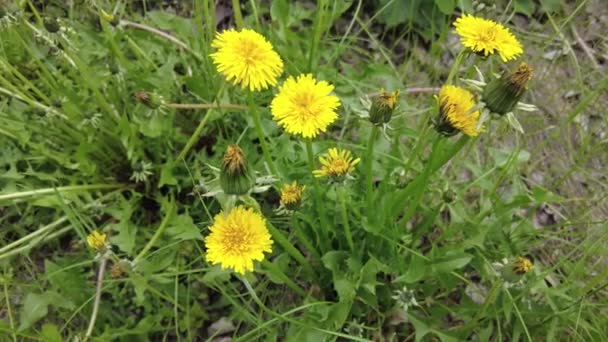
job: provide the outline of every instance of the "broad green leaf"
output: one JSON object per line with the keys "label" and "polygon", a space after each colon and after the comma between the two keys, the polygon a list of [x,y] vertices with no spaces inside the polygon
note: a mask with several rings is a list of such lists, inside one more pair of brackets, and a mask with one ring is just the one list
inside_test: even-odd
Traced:
{"label": "broad green leaf", "polygon": [[418,281],[424,277],[427,273],[429,268],[429,262],[423,258],[416,255],[412,254],[412,258],[405,274],[400,276],[393,281],[399,283],[397,282],[413,283]]}
{"label": "broad green leaf", "polygon": [[173,164],[171,163],[167,163],[162,166],[160,174],[160,178],[158,186],[159,188],[163,186],[164,185],[176,185],[178,182],[176,178],[174,177],[173,172]]}
{"label": "broad green leaf", "polygon": [[202,239],[202,236],[198,227],[194,224],[191,216],[187,214],[181,214],[173,217],[167,228],[165,232],[173,239],[178,240],[183,240]]}
{"label": "broad green leaf", "polygon": [[274,0],[271,5],[270,12],[272,20],[277,21],[284,26],[286,25],[289,17],[289,13],[290,7],[288,0]]}
{"label": "broad green leaf", "polygon": [[452,271],[463,267],[469,263],[472,259],[472,255],[465,253],[452,253],[443,257],[433,260],[432,267],[434,273],[443,273]]}
{"label": "broad green leaf", "polygon": [[40,337],[43,341],[48,342],[62,342],[63,340],[59,330],[57,326],[56,325],[47,323],[42,326],[42,331],[41,329]]}
{"label": "broad green leaf", "polygon": [[521,13],[526,15],[527,16],[532,16],[534,13],[536,6],[535,2],[532,0],[515,0],[513,4],[515,12]]}
{"label": "broad green leaf", "polygon": [[51,305],[62,308],[73,309],[74,305],[71,301],[67,300],[62,296],[57,293],[52,291],[49,291],[41,294],[33,293],[27,294],[20,312],[20,321],[19,330],[25,330],[32,326],[35,323],[46,316],[48,312],[48,306]]}
{"label": "broad green leaf", "polygon": [[447,15],[451,15],[453,12],[456,6],[456,1],[454,0],[434,0],[435,3],[441,12]]}

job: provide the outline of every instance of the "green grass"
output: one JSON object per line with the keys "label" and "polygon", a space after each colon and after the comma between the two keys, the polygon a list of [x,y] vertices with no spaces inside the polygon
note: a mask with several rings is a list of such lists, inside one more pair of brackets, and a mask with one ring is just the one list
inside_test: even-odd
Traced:
{"label": "green grass", "polygon": [[[453,70],[455,83],[462,84],[461,78],[476,78],[475,65],[488,80],[506,67],[498,58],[466,58],[458,69],[452,67],[460,48],[450,26],[457,14],[450,1],[306,2],[244,2],[239,12],[212,1],[185,1],[159,11],[159,1],[116,2],[103,0],[82,2],[44,1],[0,2],[0,166],[0,341],[63,341],[77,338],[95,341],[208,340],[225,335],[238,341],[267,340],[390,340],[603,340],[607,334],[607,179],[605,174],[607,118],[606,40],[598,32],[608,30],[602,1],[502,1],[475,14],[507,23],[526,48],[522,58],[536,70],[524,100],[540,110],[515,113],[525,132],[520,134],[503,120],[493,119],[479,138],[441,137],[430,124],[437,110],[433,95]],[[342,104],[337,122],[312,142],[287,135],[270,117],[269,106],[277,88],[253,94],[225,82],[208,57],[216,30],[239,25],[257,30],[271,42],[286,64],[282,78],[309,72],[333,84]],[[237,201],[261,209],[274,239],[273,249],[252,273],[242,276],[206,263],[203,239],[215,215],[233,199],[219,192],[218,169],[227,145],[239,143],[262,185]],[[312,177],[311,166],[329,147],[349,148],[361,162],[346,185],[334,185]],[[399,107],[384,133],[359,115],[367,113],[361,99],[381,89],[401,89]],[[292,214],[278,211],[280,185],[294,181],[307,186],[302,207]],[[86,236],[95,229],[108,233],[112,250],[102,282],[96,278],[105,259],[87,247]],[[525,255],[534,261],[534,270],[516,281],[496,269],[498,263]],[[137,99],[143,91],[164,103],[153,109]],[[102,19],[102,11],[117,14],[113,22]],[[469,1],[458,1],[459,6],[470,12]]]}

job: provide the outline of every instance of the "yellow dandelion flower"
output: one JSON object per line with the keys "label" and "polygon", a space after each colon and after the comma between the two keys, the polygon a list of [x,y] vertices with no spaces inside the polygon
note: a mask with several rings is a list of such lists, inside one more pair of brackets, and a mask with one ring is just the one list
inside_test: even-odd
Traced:
{"label": "yellow dandelion flower", "polygon": [[267,228],[265,219],[259,214],[242,206],[237,206],[228,213],[222,212],[214,217],[214,223],[209,227],[210,233],[204,240],[207,251],[206,259],[212,264],[221,264],[222,269],[232,269],[238,273],[243,274],[248,271],[253,271],[253,260],[260,261],[264,259],[264,252],[271,252],[272,240]]}
{"label": "yellow dandelion flower", "polygon": [[483,129],[477,127],[479,121],[480,111],[471,111],[475,105],[475,100],[472,93],[465,89],[451,85],[444,85],[439,91],[440,123],[438,129],[443,133],[453,133],[457,130],[462,132],[467,135],[473,137],[477,136]]}
{"label": "yellow dandelion flower", "polygon": [[496,53],[498,53],[503,61],[508,61],[523,53],[523,49],[521,44],[508,28],[494,21],[472,16],[470,14],[462,16],[456,20],[454,24],[456,33],[460,35],[462,44],[474,52],[487,56]]}
{"label": "yellow dandelion flower", "polygon": [[523,257],[517,257],[514,262],[514,266],[513,267],[514,271],[518,274],[524,274],[530,272],[534,267],[534,266],[531,261],[527,258]]}
{"label": "yellow dandelion flower", "polygon": [[237,31],[230,29],[217,34],[212,43],[212,47],[218,50],[210,55],[219,72],[225,76],[228,81],[234,84],[240,84],[242,88],[249,88],[250,91],[257,91],[266,89],[277,84],[277,78],[283,73],[283,62],[272,46],[263,36],[252,30],[248,29],[244,29]]}
{"label": "yellow dandelion flower", "polygon": [[279,89],[279,92],[271,102],[271,111],[273,119],[290,134],[299,135],[305,138],[314,138],[322,132],[325,132],[327,127],[337,119],[337,115],[336,111],[340,104],[339,98],[330,94],[335,87],[324,81],[316,81],[310,73],[305,75],[300,75],[296,78],[292,77],[288,78]]}
{"label": "yellow dandelion flower", "polygon": [[329,176],[335,178],[340,178],[345,176],[349,173],[353,171],[354,167],[360,162],[360,158],[353,159],[351,152],[347,150],[343,150],[335,148],[330,148],[328,152],[320,157],[321,169],[312,171],[315,177],[322,177]]}
{"label": "yellow dandelion flower", "polygon": [[98,251],[102,251],[106,249],[106,235],[105,233],[101,233],[96,230],[92,232],[87,236],[87,243],[89,247]]}
{"label": "yellow dandelion flower", "polygon": [[297,206],[301,200],[302,196],[305,186],[298,186],[297,181],[294,181],[290,184],[286,184],[281,188],[280,199],[280,204],[287,208],[292,208]]}

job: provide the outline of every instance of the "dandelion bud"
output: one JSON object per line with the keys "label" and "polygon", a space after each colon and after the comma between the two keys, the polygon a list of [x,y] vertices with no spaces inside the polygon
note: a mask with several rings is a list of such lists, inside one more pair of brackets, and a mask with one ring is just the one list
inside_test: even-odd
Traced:
{"label": "dandelion bud", "polygon": [[134,94],[136,100],[150,108],[154,110],[159,108],[160,106],[164,104],[164,102],[161,96],[154,93],[151,93],[143,91],[139,91]]}
{"label": "dandelion bud", "polygon": [[525,63],[521,63],[517,69],[508,74],[505,74],[499,78],[488,83],[483,92],[482,99],[485,103],[487,108],[496,114],[504,115],[512,111],[527,89],[527,85],[532,76],[533,69]]}
{"label": "dandelion bud", "polygon": [[399,90],[395,90],[394,92],[390,93],[385,92],[383,88],[380,94],[376,96],[372,99],[372,103],[369,112],[369,120],[375,125],[381,125],[389,122],[397,105],[397,102],[399,94]]}
{"label": "dandelion bud", "polygon": [[113,26],[117,26],[119,24],[120,20],[118,16],[111,13],[105,12],[102,8],[100,15],[102,19],[109,23]]}
{"label": "dandelion bud", "polygon": [[241,148],[236,145],[229,145],[224,155],[220,173],[220,184],[225,194],[240,195],[247,194],[254,184],[254,179],[253,174],[250,169],[246,158]]}
{"label": "dandelion bud", "polygon": [[298,208],[300,204],[302,199],[302,195],[305,188],[305,186],[298,186],[296,181],[292,181],[294,182],[290,184],[286,184],[281,188],[280,199],[280,204],[284,207],[289,210],[294,210]]}
{"label": "dandelion bud", "polygon": [[132,271],[132,267],[131,263],[127,260],[123,259],[112,265],[111,270],[111,274],[112,278],[120,278],[126,274],[124,273],[128,273]]}
{"label": "dandelion bud", "polygon": [[532,262],[528,258],[522,257],[518,257],[510,262],[503,268],[502,273],[503,278],[507,281],[514,282],[518,281],[523,276],[533,270],[534,266]]}
{"label": "dandelion bud", "polygon": [[50,33],[55,33],[59,31],[61,27],[57,19],[55,18],[46,18],[45,20],[44,18],[43,24],[46,30]]}

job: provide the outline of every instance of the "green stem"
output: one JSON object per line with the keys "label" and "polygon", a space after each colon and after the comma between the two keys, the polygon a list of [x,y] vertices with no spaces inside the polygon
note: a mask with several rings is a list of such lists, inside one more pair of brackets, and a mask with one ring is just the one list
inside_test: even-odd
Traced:
{"label": "green stem", "polygon": [[273,175],[278,175],[276,167],[270,155],[270,151],[266,142],[266,134],[264,133],[259,112],[253,98],[253,93],[249,92],[248,98],[249,106],[249,110],[253,118],[254,122],[255,129],[262,148],[264,158],[268,167]]}
{"label": "green stem", "polygon": [[374,125],[371,130],[369,138],[367,147],[366,160],[366,168],[365,172],[366,176],[366,194],[367,204],[366,208],[368,213],[368,219],[370,219],[374,213],[373,206],[374,202],[373,183],[373,160],[374,158],[373,154],[375,141],[376,141],[379,129],[378,127]]}
{"label": "green stem", "polygon": [[8,293],[8,278],[4,274],[5,280],[3,283],[5,301],[7,310],[7,314],[9,319],[9,325],[12,331],[12,337],[14,342],[17,342],[17,338],[15,332],[14,321],[11,308],[10,301],[11,298]]}
{"label": "green stem", "polygon": [[19,199],[39,195],[45,195],[55,193],[71,192],[93,190],[99,190],[116,189],[125,186],[121,184],[90,184],[88,185],[81,185],[58,187],[48,188],[26,191],[0,195],[0,201],[11,200]]}
{"label": "green stem", "polygon": [[95,298],[92,312],[90,321],[83,341],[87,341],[91,337],[95,324],[97,316],[99,306],[101,299],[101,295],[103,282],[107,261],[107,255],[102,255],[98,273],[96,288]]}
{"label": "green stem", "polygon": [[314,169],[314,157],[312,143],[312,139],[305,139],[306,143],[306,149],[310,173],[312,178],[313,187],[313,191],[315,206],[318,212],[321,227],[320,228],[321,243],[323,244],[325,250],[329,243],[327,235],[327,230],[329,229],[329,225],[327,224],[325,212],[325,207],[322,202],[320,195],[321,194],[318,181],[313,173]]}
{"label": "green stem", "polygon": [[276,265],[268,260],[264,259],[262,262],[262,264],[265,268],[269,270],[282,281],[291,289],[299,295],[303,297],[307,297],[307,292],[298,285],[289,277]]}
{"label": "green stem", "polygon": [[157,229],[155,233],[152,237],[133,261],[133,264],[137,264],[137,262],[141,260],[146,254],[154,245],[163,233],[167,227],[171,217],[172,217],[176,204],[172,203],[159,227]]}
{"label": "green stem", "polygon": [[295,214],[292,217],[292,224],[296,235],[301,244],[311,253],[316,260],[320,260],[320,256],[315,246],[310,241],[305,231],[304,232],[301,224],[300,224],[298,219]]}
{"label": "green stem", "polygon": [[5,252],[19,245],[35,238],[48,232],[53,230],[56,227],[60,225],[64,222],[68,220],[67,215],[33,232],[7,245],[0,248],[0,254]]}
{"label": "green stem", "polygon": [[335,340],[337,337],[341,337],[344,340],[350,340],[364,342],[369,341],[369,340],[346,334],[338,332],[332,330],[324,329],[314,326],[309,326],[305,324],[298,320],[291,319],[285,314],[280,314],[267,307],[260,299],[255,292],[255,291],[247,279],[241,276],[241,280],[254,301],[261,309],[267,312],[272,316],[276,318],[280,321],[286,321],[294,325],[300,326],[304,326],[309,329],[311,328],[319,332],[327,334],[331,336],[336,336],[331,340]]}
{"label": "green stem", "polygon": [[346,188],[341,186],[335,190],[337,190],[340,204],[340,208],[343,224],[345,236],[348,244],[351,251],[355,251],[350,227],[349,222],[346,204],[345,194]]}
{"label": "green stem", "polygon": [[186,144],[177,157],[175,161],[180,161],[185,158],[186,155],[194,145],[199,139],[199,137],[203,130],[207,122],[211,115],[212,109],[209,109],[203,118],[194,132],[189,139]]}
{"label": "green stem", "polygon": [[240,7],[240,0],[232,0],[232,7],[235,21],[237,29],[239,29],[239,30],[243,28],[243,18]]}
{"label": "green stem", "polygon": [[403,193],[401,193],[396,203],[409,203],[408,209],[401,220],[401,228],[405,229],[408,221],[413,215],[418,206],[427,187],[428,181],[432,175],[436,172],[444,165],[455,155],[459,152],[469,140],[468,136],[464,135],[454,144],[447,149],[444,148],[445,138],[436,133],[433,139],[433,145],[430,157],[422,173],[404,189]]}
{"label": "green stem", "polygon": [[275,242],[282,248],[294,259],[302,266],[307,274],[311,276],[314,275],[314,271],[311,265],[307,259],[301,254],[299,250],[295,248],[283,234],[282,232],[275,227],[271,223],[267,223],[267,227]]}
{"label": "green stem", "polygon": [[460,65],[464,59],[466,53],[465,49],[462,49],[456,57],[449,74],[445,84],[452,84],[453,79],[458,71]]}

